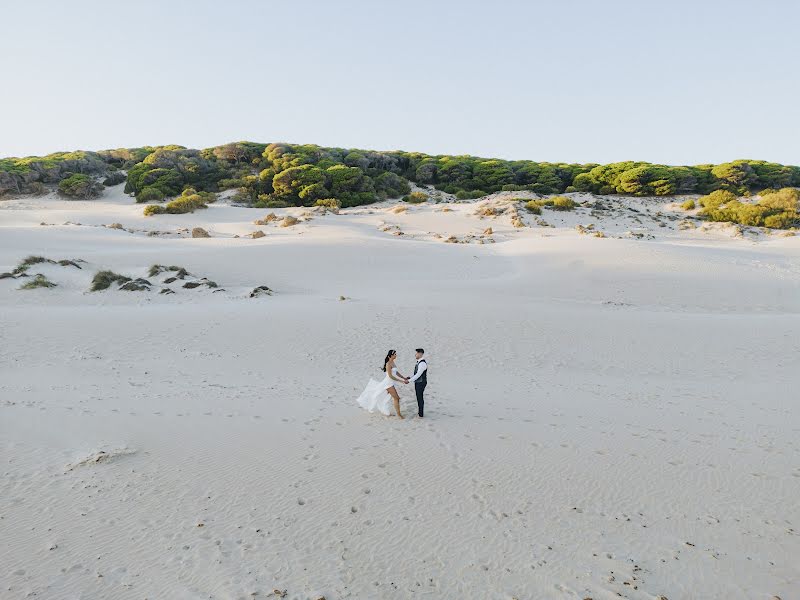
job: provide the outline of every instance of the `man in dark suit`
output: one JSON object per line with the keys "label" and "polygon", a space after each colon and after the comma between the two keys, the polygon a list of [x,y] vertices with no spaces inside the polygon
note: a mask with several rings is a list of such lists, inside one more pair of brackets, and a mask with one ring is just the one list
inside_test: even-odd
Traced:
{"label": "man in dark suit", "polygon": [[427,384],[427,363],[424,357],[424,350],[417,347],[415,357],[417,362],[414,368],[414,375],[408,380],[414,383],[418,407],[418,415],[421,419],[424,414],[424,391]]}

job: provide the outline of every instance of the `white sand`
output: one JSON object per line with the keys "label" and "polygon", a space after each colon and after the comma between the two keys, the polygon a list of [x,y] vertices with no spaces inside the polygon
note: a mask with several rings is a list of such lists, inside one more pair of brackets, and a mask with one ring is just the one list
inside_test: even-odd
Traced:
{"label": "white sand", "polygon": [[[415,206],[395,215],[391,203],[318,216],[289,229],[251,223],[269,212],[302,215],[302,209],[268,211],[217,205],[192,215],[147,217],[116,187],[102,201],[68,202],[47,198],[0,201],[0,273],[32,254],[88,261],[82,267],[36,266],[60,287],[20,292],[21,279],[0,279],[0,598],[242,599],[270,597],[277,588],[293,599],[388,598],[577,599],[790,599],[800,597],[800,418],[797,407],[800,360],[800,237],[786,238],[719,226],[679,230],[680,213],[671,204],[640,200],[654,215],[543,212],[549,227],[512,228],[509,215],[481,219],[473,214],[482,204]],[[390,347],[398,349],[400,371],[411,371],[414,346],[426,347],[430,369],[425,420],[387,418],[362,412],[353,401]],[[94,271],[107,268],[134,277],[143,277],[152,263],[183,266],[225,290],[175,288],[175,295],[157,294],[167,273],[152,278],[153,292],[86,291]],[[578,235],[573,226],[593,223],[607,238]],[[191,239],[178,228],[206,227],[213,239]],[[400,390],[406,416],[415,414],[412,388]],[[248,298],[251,288],[264,284],[276,291],[272,297]],[[262,239],[233,238],[259,229],[268,234]],[[116,221],[135,232],[99,227]],[[451,234],[472,244],[444,244]],[[491,225],[493,243],[479,236]]]}

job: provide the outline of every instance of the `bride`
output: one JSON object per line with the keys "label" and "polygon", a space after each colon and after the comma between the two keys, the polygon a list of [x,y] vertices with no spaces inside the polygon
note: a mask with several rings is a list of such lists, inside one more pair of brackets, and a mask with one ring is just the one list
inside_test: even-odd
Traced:
{"label": "bride", "polygon": [[401,419],[405,419],[400,411],[399,396],[395,386],[395,382],[408,383],[408,379],[399,372],[395,364],[397,354],[395,350],[390,350],[385,357],[383,370],[387,375],[379,382],[371,378],[366,387],[357,400],[362,407],[370,412],[378,411],[386,415],[391,415],[391,401],[393,400],[395,413]]}

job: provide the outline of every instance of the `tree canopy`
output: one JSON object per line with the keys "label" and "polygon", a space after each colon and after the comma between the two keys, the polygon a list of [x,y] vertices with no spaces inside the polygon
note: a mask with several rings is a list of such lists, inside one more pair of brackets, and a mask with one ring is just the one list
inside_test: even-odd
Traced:
{"label": "tree canopy", "polygon": [[707,195],[719,190],[741,196],[767,189],[800,187],[800,167],[755,160],[737,160],[716,165],[674,166],[629,161],[607,164],[576,164],[494,159],[462,155],[433,155],[402,151],[377,151],[318,146],[313,144],[261,143],[242,141],[199,150],[176,145],[57,153],[48,156],[0,159],[0,193],[39,193],[43,185],[55,185],[76,174],[110,182],[125,181],[125,191],[143,202],[174,198],[189,188],[201,192],[217,192],[227,189],[237,189],[236,199],[259,206],[291,205],[310,206],[323,199],[334,199],[343,207],[366,204],[387,198],[400,198],[411,192],[411,184],[429,185],[465,200],[501,190],[525,190],[543,194],[560,194],[573,191],[638,196],[665,196],[694,193]]}

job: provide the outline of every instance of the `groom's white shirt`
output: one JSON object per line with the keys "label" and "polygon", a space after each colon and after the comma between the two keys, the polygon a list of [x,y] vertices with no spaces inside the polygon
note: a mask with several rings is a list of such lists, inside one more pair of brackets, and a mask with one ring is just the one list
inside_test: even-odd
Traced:
{"label": "groom's white shirt", "polygon": [[418,367],[417,369],[417,373],[410,378],[408,381],[413,382],[417,379],[426,371],[427,367],[427,362],[425,362],[421,365],[418,364],[425,359],[418,359],[417,362]]}

